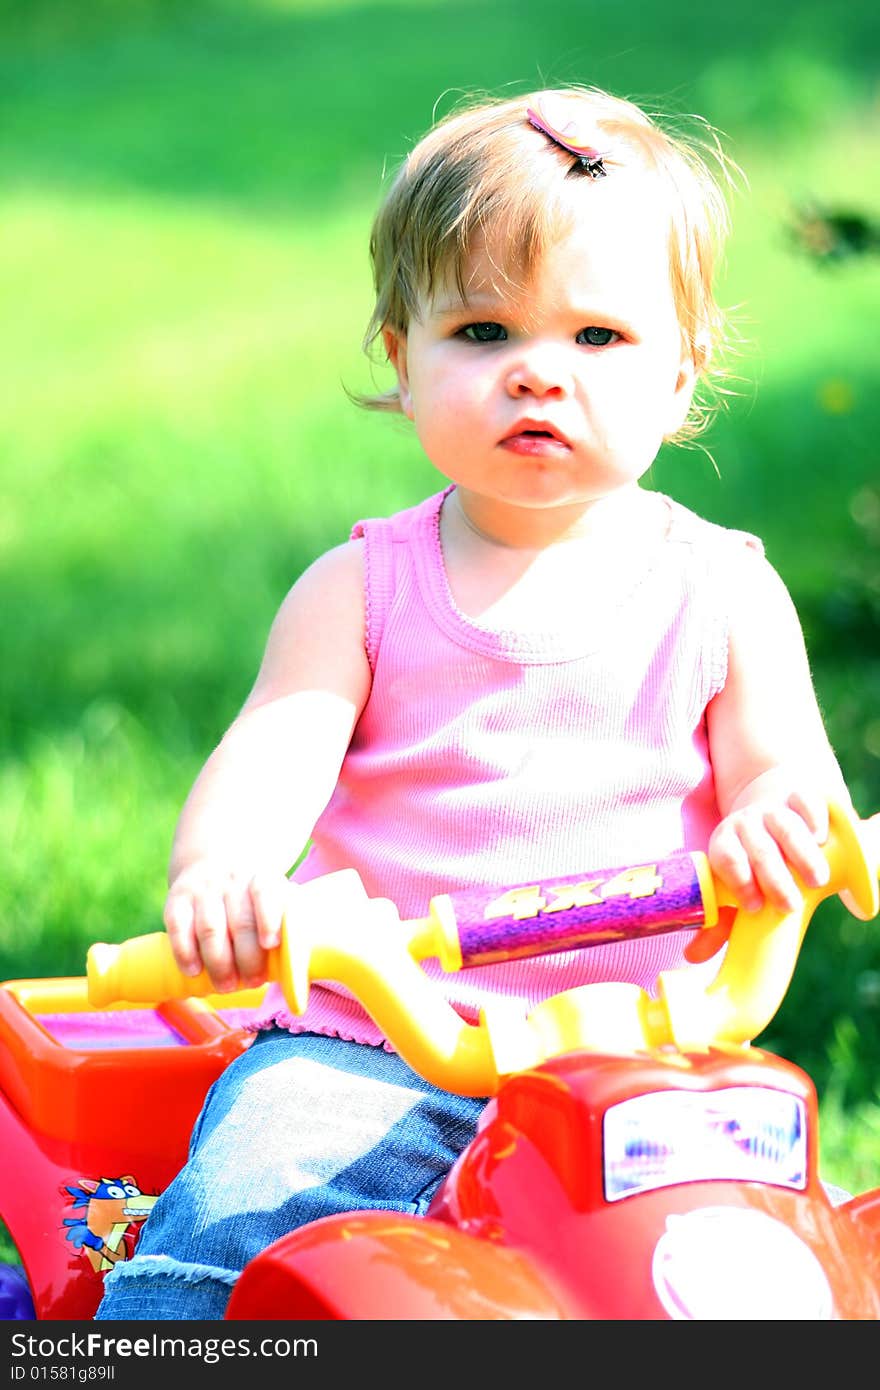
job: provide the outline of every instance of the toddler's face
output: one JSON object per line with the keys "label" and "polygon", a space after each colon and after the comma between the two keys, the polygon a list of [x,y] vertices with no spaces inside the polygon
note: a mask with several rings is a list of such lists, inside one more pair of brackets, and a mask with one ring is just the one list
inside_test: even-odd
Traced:
{"label": "toddler's face", "polygon": [[439,471],[462,488],[503,505],[528,508],[569,507],[597,500],[638,480],[650,466],[663,440],[684,423],[693,390],[694,364],[685,351],[670,280],[667,218],[657,200],[645,195],[644,182],[611,172],[608,177],[572,191],[578,219],[548,252],[528,286],[510,286],[498,272],[492,245],[475,246],[465,272],[465,302],[453,284],[439,290],[402,336],[386,335],[386,345],[399,373],[402,407],[414,422],[422,446]]}

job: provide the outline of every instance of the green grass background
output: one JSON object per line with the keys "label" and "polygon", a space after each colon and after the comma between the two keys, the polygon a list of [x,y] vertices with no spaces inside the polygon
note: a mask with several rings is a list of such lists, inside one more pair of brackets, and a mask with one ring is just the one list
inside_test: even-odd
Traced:
{"label": "green grass background", "polygon": [[[366,238],[385,172],[463,91],[530,88],[573,80],[599,84],[668,112],[698,111],[719,127],[750,185],[733,199],[734,233],[720,290],[743,337],[738,394],[707,440],[716,468],[702,451],[664,451],[649,480],[715,520],[761,533],[801,611],[825,716],[861,815],[880,809],[880,541],[878,256],[869,254],[822,266],[791,240],[794,211],[813,200],[878,218],[876,174],[880,155],[876,5],[870,0],[833,8],[821,0],[750,0],[727,7],[646,0],[639,6],[571,0],[540,6],[520,0],[187,0],[72,3],[0,0],[0,633],[0,978],[83,972],[87,945],[159,928],[170,833],[193,776],[249,689],[275,607],[313,556],[346,537],[353,519],[410,504],[439,486],[403,423],[358,412],[344,393],[386,378],[361,355],[360,340],[370,307]],[[805,1065],[820,1087],[825,1175],[855,1190],[880,1184],[880,938],[877,923],[856,923],[835,901],[819,908],[790,993],[762,1043]]]}

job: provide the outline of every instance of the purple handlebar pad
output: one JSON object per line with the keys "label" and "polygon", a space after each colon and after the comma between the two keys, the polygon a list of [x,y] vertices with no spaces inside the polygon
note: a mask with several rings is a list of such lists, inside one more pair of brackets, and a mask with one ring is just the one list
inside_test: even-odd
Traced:
{"label": "purple handlebar pad", "polygon": [[624,939],[702,925],[706,918],[702,888],[693,854],[684,853],[636,867],[614,868],[489,892],[480,889],[457,891],[447,895],[454,911],[464,967],[552,953]]}

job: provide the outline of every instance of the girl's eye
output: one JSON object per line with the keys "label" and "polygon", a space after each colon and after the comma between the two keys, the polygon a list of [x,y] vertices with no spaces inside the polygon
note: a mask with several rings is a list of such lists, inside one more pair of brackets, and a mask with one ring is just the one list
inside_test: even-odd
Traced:
{"label": "girl's eye", "polygon": [[493,322],[481,322],[467,325],[462,331],[463,335],[470,340],[479,343],[488,343],[506,340],[506,331],[501,324]]}
{"label": "girl's eye", "polygon": [[596,347],[604,347],[619,339],[619,334],[609,328],[590,326],[581,330],[577,336],[577,342],[581,345]]}

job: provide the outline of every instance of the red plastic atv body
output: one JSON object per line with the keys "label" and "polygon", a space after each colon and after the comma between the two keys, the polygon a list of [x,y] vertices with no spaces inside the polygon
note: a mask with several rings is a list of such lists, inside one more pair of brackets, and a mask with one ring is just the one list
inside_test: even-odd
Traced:
{"label": "red plastic atv body", "polygon": [[[747,1059],[714,1050],[704,1055],[630,1058],[570,1055],[509,1079],[488,1107],[477,1138],[459,1160],[424,1218],[372,1213],[327,1218],[279,1240],[245,1269],[229,1303],[229,1319],[556,1319],[789,1318],[876,1319],[880,1313],[880,1192],[833,1206],[817,1177],[817,1104],[813,1084],[797,1067],[755,1050]],[[655,1115],[667,1104],[680,1133],[683,1093],[690,1124],[709,1125],[702,1160],[688,1160],[696,1176],[686,1181],[672,1146],[663,1154],[664,1134],[642,1140],[636,1126],[632,1164],[613,1136],[625,1103],[647,1097]],[[755,1100],[797,1120],[779,1139],[779,1151],[770,1157],[790,1186],[759,1179],[767,1169],[767,1133],[750,1135],[736,1114]]]}

